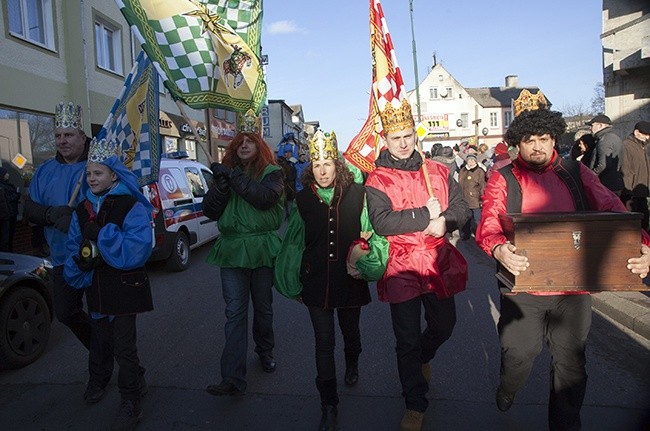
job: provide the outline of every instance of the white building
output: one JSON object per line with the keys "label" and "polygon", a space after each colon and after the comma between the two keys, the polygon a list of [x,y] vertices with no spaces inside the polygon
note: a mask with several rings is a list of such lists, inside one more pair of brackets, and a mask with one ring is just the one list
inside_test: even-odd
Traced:
{"label": "white building", "polygon": [[[501,87],[465,88],[440,64],[434,64],[431,70],[418,87],[420,99],[420,121],[428,128],[428,134],[423,142],[424,150],[429,150],[433,144],[439,142],[450,147],[465,141],[480,144],[484,143],[491,147],[503,140],[503,136],[512,119],[512,100],[517,98],[524,88],[534,94],[539,91],[538,87],[519,87],[517,75],[505,76],[505,85]],[[418,124],[417,98],[415,89],[408,94],[416,124]]]}

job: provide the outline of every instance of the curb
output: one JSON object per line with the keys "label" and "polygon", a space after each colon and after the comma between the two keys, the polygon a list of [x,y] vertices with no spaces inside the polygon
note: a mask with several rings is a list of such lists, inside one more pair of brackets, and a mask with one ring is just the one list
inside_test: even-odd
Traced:
{"label": "curb", "polygon": [[592,293],[592,304],[594,309],[629,329],[648,340],[650,340],[650,297],[647,296],[640,292],[601,292],[597,293]]}

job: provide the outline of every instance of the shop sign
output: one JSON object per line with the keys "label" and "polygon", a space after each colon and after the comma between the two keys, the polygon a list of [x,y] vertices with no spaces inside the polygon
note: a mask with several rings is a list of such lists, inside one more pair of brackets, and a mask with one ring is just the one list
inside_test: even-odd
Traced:
{"label": "shop sign", "polygon": [[218,139],[225,140],[231,140],[235,137],[236,133],[236,129],[234,124],[215,118],[211,118],[211,127],[212,135]]}
{"label": "shop sign", "polygon": [[428,130],[429,133],[449,132],[449,127],[448,114],[425,114],[421,116],[421,121]]}

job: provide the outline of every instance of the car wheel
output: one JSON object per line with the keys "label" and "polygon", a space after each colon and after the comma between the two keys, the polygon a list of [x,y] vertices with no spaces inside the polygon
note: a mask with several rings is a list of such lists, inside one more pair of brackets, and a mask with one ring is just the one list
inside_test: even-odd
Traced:
{"label": "car wheel", "polygon": [[51,315],[47,303],[41,294],[34,289],[27,287],[21,287],[13,291],[0,301],[0,367],[7,369],[23,367],[33,362],[43,354],[49,340],[51,327]]}
{"label": "car wheel", "polygon": [[177,272],[186,270],[189,266],[190,258],[190,250],[189,241],[187,235],[182,232],[178,232],[175,237],[172,252],[165,265],[171,270]]}

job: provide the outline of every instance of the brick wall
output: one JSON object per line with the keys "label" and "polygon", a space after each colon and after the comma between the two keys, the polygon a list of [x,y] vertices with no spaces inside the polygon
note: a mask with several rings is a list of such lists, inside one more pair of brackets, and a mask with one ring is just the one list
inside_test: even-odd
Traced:
{"label": "brick wall", "polygon": [[21,220],[16,223],[16,229],[13,241],[13,252],[23,254],[33,254],[32,241],[32,228],[28,222]]}

